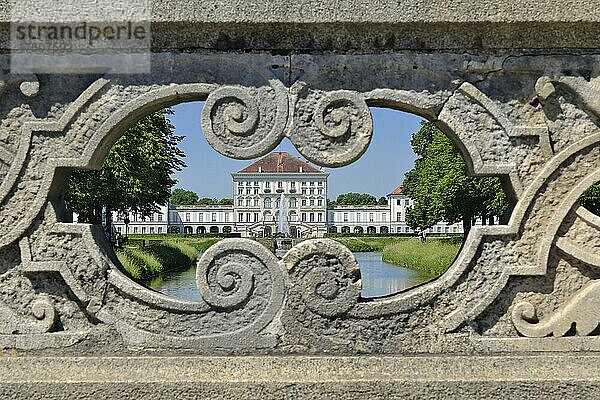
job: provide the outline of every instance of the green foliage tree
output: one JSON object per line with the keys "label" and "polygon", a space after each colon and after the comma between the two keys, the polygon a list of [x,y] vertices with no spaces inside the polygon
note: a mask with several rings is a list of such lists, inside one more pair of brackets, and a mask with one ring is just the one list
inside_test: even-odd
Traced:
{"label": "green foliage tree", "polygon": [[415,167],[407,173],[403,185],[404,193],[415,200],[415,204],[407,213],[407,223],[414,229],[425,229],[442,220],[451,223],[462,221],[465,233],[469,231],[474,219],[480,217],[485,222],[493,216],[502,217],[509,205],[499,179],[495,177],[471,177],[467,175],[467,167],[459,151],[450,140],[430,122],[423,121],[421,129],[413,134],[411,141],[412,149],[419,157],[415,162]]}
{"label": "green foliage tree", "polygon": [[351,192],[351,193],[340,194],[337,198],[335,202],[338,205],[377,205],[378,203],[376,197],[372,195],[368,194],[363,194],[355,193]]}
{"label": "green foliage tree", "polygon": [[197,203],[199,205],[216,205],[218,204],[218,200],[215,198],[211,198],[205,197],[200,199],[199,199]]}
{"label": "green foliage tree", "polygon": [[579,200],[580,204],[585,207],[591,212],[597,215],[600,215],[600,181],[586,190],[582,195]]}
{"label": "green foliage tree", "polygon": [[198,199],[198,194],[192,191],[180,188],[178,188],[173,190],[170,199],[170,203],[174,205],[193,205],[197,204],[199,197]]}
{"label": "green foliage tree", "polygon": [[221,205],[232,205],[234,204],[233,199],[229,198],[223,198],[219,200],[218,204]]}
{"label": "green foliage tree", "polygon": [[106,212],[107,230],[111,229],[111,212],[136,212],[146,216],[157,210],[157,204],[165,204],[171,195],[171,188],[177,182],[170,175],[186,166],[183,160],[184,154],[177,146],[183,137],[174,135],[174,127],[166,117],[173,113],[169,108],[151,114],[139,121],[127,130],[122,137],[118,139],[104,161],[102,169],[93,171],[77,170],[72,172],[67,188],[65,199],[68,208],[78,214],[78,221],[98,224],[102,222],[102,211]]}
{"label": "green foliage tree", "polygon": [[388,204],[387,197],[383,196],[378,199],[378,205],[386,205]]}

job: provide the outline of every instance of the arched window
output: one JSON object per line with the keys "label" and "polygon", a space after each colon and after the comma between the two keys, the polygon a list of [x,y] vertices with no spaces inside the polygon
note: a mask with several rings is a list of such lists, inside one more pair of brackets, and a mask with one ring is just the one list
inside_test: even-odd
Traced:
{"label": "arched window", "polygon": [[295,197],[291,197],[293,198],[290,198],[289,203],[289,208],[296,208],[297,206],[297,201]]}
{"label": "arched window", "polygon": [[271,220],[272,222],[272,215],[270,211],[266,211],[264,214],[264,221],[270,222]]}
{"label": "arched window", "polygon": [[291,211],[288,213],[289,221],[292,222],[296,222],[297,220],[297,213],[295,211]]}
{"label": "arched window", "polygon": [[267,197],[266,199],[265,197],[264,204],[264,208],[271,208],[272,206],[272,202],[271,198]]}

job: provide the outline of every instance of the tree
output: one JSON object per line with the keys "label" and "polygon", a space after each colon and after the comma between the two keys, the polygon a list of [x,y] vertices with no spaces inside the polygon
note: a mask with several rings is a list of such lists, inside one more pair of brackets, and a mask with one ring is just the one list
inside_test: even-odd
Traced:
{"label": "tree", "polygon": [[198,200],[198,196],[195,192],[181,188],[173,189],[172,195],[171,193],[170,203],[174,205],[193,205],[197,204]]}
{"label": "tree", "polygon": [[211,198],[205,197],[200,199],[199,199],[197,203],[199,205],[216,205],[218,204],[218,200],[215,198]]}
{"label": "tree", "polygon": [[591,212],[595,214],[600,216],[600,181],[586,190],[579,199],[580,204],[585,207]]}
{"label": "tree", "polygon": [[166,117],[173,113],[169,108],[151,114],[139,121],[127,130],[122,137],[118,139],[104,161],[102,169],[93,171],[75,170],[71,175],[67,188],[65,199],[68,208],[78,214],[79,222],[102,224],[102,211],[105,210],[107,230],[111,229],[111,212],[116,211],[121,213],[135,212],[145,216],[157,211],[157,204],[165,204],[171,195],[171,188],[177,182],[170,175],[186,166],[182,159],[186,155],[176,146],[184,137],[174,135],[174,127]]}
{"label": "tree", "polygon": [[383,196],[378,199],[378,205],[387,205],[388,203],[387,197]]}
{"label": "tree", "polygon": [[219,200],[218,204],[221,205],[232,205],[234,204],[233,199],[229,198],[223,198]]}
{"label": "tree", "polygon": [[412,149],[419,157],[415,162],[415,167],[407,173],[403,185],[403,189],[407,196],[415,200],[415,205],[407,211],[407,223],[414,229],[425,229],[442,220],[451,223],[462,221],[465,234],[469,231],[474,219],[479,217],[486,223],[488,219],[495,216],[502,217],[509,205],[499,179],[495,177],[471,177],[467,175],[467,168],[461,155],[450,139],[437,129],[433,123],[423,121],[421,129],[413,134],[411,141]]}
{"label": "tree", "polygon": [[338,205],[377,205],[377,200],[375,196],[368,194],[362,194],[356,193],[350,192],[352,193],[341,194],[338,196],[335,202]]}

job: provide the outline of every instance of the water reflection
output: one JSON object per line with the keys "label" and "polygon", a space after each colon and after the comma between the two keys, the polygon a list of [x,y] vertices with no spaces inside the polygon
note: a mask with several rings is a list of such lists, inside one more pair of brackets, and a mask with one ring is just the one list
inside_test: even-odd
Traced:
{"label": "water reflection", "polygon": [[[362,297],[367,298],[377,297],[390,295],[417,285],[428,280],[429,278],[412,270],[383,262],[381,258],[382,252],[356,252],[354,254],[360,266],[362,282]],[[196,266],[186,270],[167,273],[146,283],[148,287],[169,296],[190,301],[200,301],[201,297],[197,290],[195,278]]]}

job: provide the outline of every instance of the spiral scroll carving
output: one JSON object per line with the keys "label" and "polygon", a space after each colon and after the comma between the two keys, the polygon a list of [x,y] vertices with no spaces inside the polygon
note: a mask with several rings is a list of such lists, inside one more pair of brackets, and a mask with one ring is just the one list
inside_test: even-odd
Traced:
{"label": "spiral scroll carving", "polygon": [[295,128],[290,138],[298,150],[308,159],[320,165],[336,167],[346,165],[358,159],[367,149],[371,140],[373,127],[370,112],[364,99],[354,92],[344,91],[338,91],[324,95],[320,100],[312,99],[309,95],[308,99],[299,99],[296,106],[297,119]]}
{"label": "spiral scroll carving", "polygon": [[[238,87],[223,87],[214,91],[209,95],[202,112],[202,126],[206,139],[214,149],[226,156],[243,159],[249,159],[265,154],[271,150],[281,141],[287,118],[287,97],[279,88],[265,87],[253,89]],[[281,106],[282,102],[286,107]]]}
{"label": "spiral scroll carving", "polygon": [[31,305],[30,312],[33,318],[24,316],[17,314],[14,310],[3,304],[0,304],[0,333],[5,334],[36,334],[47,333],[52,329],[56,322],[57,314],[55,309],[49,298],[44,295],[39,298]]}
{"label": "spiral scroll carving", "polygon": [[311,311],[322,316],[331,318],[343,315],[355,307],[360,297],[361,286],[359,265],[353,255],[346,247],[335,241],[327,239],[316,239],[302,242],[287,253],[284,258],[284,262],[292,275],[297,277],[301,280],[302,294],[303,300]]}
{"label": "spiral scroll carving", "polygon": [[536,310],[532,304],[527,302],[521,302],[516,304],[512,312],[512,320],[515,327],[520,334],[529,337],[544,337],[551,334],[555,337],[561,337],[567,335],[571,330],[574,325],[576,336],[586,336],[591,334],[597,328],[600,323],[600,281],[591,281],[586,284],[569,299],[555,311],[541,320],[537,321]]}
{"label": "spiral scroll carving", "polygon": [[[196,278],[198,288],[204,300],[212,307],[216,309],[232,309],[237,308],[245,304],[253,294],[255,287],[255,275],[257,268],[253,268],[254,264],[266,267],[277,265],[277,258],[262,246],[252,240],[235,240],[224,240],[212,246],[206,251],[198,262]],[[245,258],[240,258],[241,254]]]}

